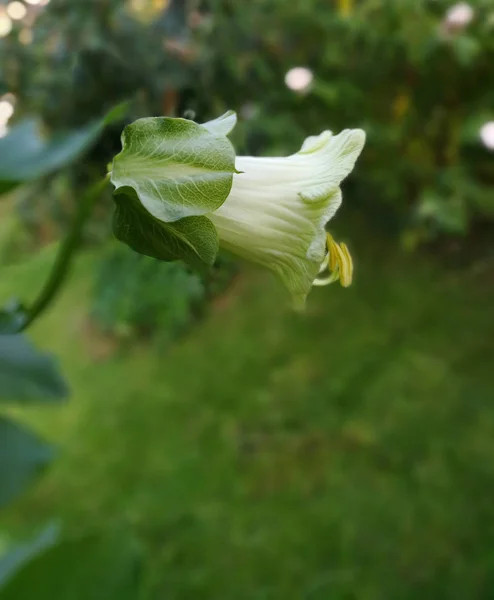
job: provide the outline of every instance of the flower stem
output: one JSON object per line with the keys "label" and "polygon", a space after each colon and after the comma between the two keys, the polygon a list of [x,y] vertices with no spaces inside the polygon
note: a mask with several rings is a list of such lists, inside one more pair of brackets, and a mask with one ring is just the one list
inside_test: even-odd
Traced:
{"label": "flower stem", "polygon": [[58,253],[48,279],[30,308],[25,309],[25,315],[19,331],[27,329],[49,306],[56,297],[63,286],[71,265],[74,255],[80,244],[85,223],[91,215],[94,205],[109,181],[108,174],[104,179],[89,187],[84,194],[77,211],[73,224]]}

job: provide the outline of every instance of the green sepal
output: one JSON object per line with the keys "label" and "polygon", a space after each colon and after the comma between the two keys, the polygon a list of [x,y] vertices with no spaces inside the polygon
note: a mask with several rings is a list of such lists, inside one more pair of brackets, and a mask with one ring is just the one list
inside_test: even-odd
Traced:
{"label": "green sepal", "polygon": [[113,231],[116,238],[138,253],[164,261],[182,260],[192,266],[198,268],[213,264],[219,249],[218,235],[214,226],[206,216],[197,216],[189,217],[170,223],[165,223],[157,219],[147,212],[139,202],[133,190],[126,190],[126,194],[120,194],[115,197],[115,210],[113,220]]}
{"label": "green sepal", "polygon": [[[202,126],[187,119],[163,117],[152,117],[138,120],[126,127],[122,135],[123,151],[114,158],[111,177],[116,192],[127,194],[129,188],[134,191],[145,210],[158,220],[167,223],[172,223],[185,218],[198,217],[212,212],[222,205],[230,193],[235,169],[235,151],[228,139],[220,131],[224,130],[219,126]],[[233,120],[230,114],[224,117],[228,124]]]}

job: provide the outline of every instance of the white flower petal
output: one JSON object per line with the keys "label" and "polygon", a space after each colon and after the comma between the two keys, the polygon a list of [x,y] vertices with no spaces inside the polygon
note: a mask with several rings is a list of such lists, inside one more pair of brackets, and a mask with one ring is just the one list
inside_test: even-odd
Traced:
{"label": "white flower petal", "polygon": [[220,135],[227,136],[234,128],[237,122],[237,116],[234,111],[230,110],[225,113],[219,117],[215,119],[202,124],[202,126],[206,129],[211,133],[215,135]]}
{"label": "white flower petal", "polygon": [[325,257],[326,249],[326,238],[325,225],[334,215],[341,203],[340,183],[351,171],[365,143],[365,133],[360,130],[345,130],[335,137],[328,131],[307,139],[298,153],[284,158],[237,157],[236,167],[241,173],[234,175],[232,190],[224,204],[209,216],[217,229],[222,246],[246,259],[262,265],[276,272],[290,292],[295,306],[301,308]]}

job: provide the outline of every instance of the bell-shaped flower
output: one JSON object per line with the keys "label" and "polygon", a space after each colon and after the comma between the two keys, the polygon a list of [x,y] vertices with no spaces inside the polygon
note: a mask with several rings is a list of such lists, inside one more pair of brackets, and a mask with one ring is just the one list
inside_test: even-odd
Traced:
{"label": "bell-shaped flower", "polygon": [[140,119],[126,127],[122,136],[123,150],[113,161],[111,179],[116,189],[115,236],[139,252],[164,260],[181,260],[213,264],[219,247],[274,271],[289,290],[295,307],[302,308],[312,285],[323,285],[338,280],[345,286],[351,283],[353,265],[347,246],[336,243],[325,230],[343,200],[339,184],[351,171],[365,143],[365,134],[361,129],[345,130],[335,136],[329,131],[306,139],[299,152],[284,158],[237,157],[227,136],[236,124],[236,114],[230,111],[217,119],[201,125],[185,119],[157,118]]}
{"label": "bell-shaped flower", "polygon": [[[351,283],[353,265],[347,248],[344,244],[338,245],[326,231],[326,226],[342,202],[341,182],[351,171],[365,143],[365,133],[360,129],[342,131],[337,136],[328,131],[306,139],[300,151],[290,156],[281,158],[236,157],[235,166],[239,173],[234,175],[231,191],[224,203],[208,216],[219,234],[220,246],[243,258],[271,269],[278,275],[291,294],[295,308],[302,308],[312,285],[323,285],[339,279],[344,287]],[[319,278],[324,270],[331,271],[327,277]]]}

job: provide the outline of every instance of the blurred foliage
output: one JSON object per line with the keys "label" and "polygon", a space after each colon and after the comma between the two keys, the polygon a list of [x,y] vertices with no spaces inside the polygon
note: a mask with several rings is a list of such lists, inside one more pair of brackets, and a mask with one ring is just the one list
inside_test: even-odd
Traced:
{"label": "blurred foliage", "polygon": [[[243,119],[235,134],[236,147],[245,154],[295,152],[303,137],[326,128],[364,127],[368,134],[368,146],[352,180],[359,203],[380,219],[389,218],[393,225],[406,228],[409,247],[438,232],[464,235],[477,220],[493,220],[494,155],[480,143],[479,128],[494,117],[494,91],[491,84],[494,59],[494,8],[490,0],[472,0],[472,21],[459,26],[447,20],[447,12],[455,3],[449,0],[254,0],[247,2],[220,0],[53,0],[33,21],[33,40],[26,45],[20,24],[0,45],[3,85],[19,98],[19,111],[40,114],[47,125],[55,129],[83,124],[117,101],[131,97],[134,101],[129,120],[145,115],[194,116],[202,122],[232,107]],[[119,149],[120,125],[109,131],[71,180],[73,186],[99,168]],[[284,84],[285,73],[295,66],[305,66],[314,73],[314,83],[305,91],[292,91]],[[51,188],[51,202],[59,203],[64,193]]]}
{"label": "blurred foliage", "polygon": [[[184,58],[180,45],[187,35],[185,20],[185,5],[183,0],[152,2],[151,19],[141,19],[141,13],[131,10],[133,3],[116,0],[52,0],[47,7],[31,8],[26,23],[17,23],[10,35],[0,41],[0,77],[3,88],[8,90],[16,100],[16,117],[33,114],[41,118],[47,129],[54,131],[77,127],[98,117],[121,100],[132,100],[127,122],[144,115],[174,113],[178,92],[192,77],[183,64]],[[21,218],[36,216],[37,226],[43,230],[48,222],[54,235],[69,222],[74,210],[74,196],[93,179],[104,174],[105,167],[120,148],[121,121],[108,129],[96,146],[73,170],[66,173],[64,185],[60,186],[52,181],[39,183],[43,190],[43,201],[39,203],[39,188],[24,198]],[[23,35],[27,24],[32,37],[27,44]],[[100,218],[109,232],[108,214],[100,214]],[[174,39],[167,51],[167,42]]]}
{"label": "blurred foliage", "polygon": [[58,370],[58,364],[52,357],[42,354],[23,336],[18,334],[12,335],[1,334],[0,339],[0,404],[6,400],[19,402],[48,401],[52,402],[64,400],[68,395],[67,385]]}
{"label": "blurred foliage", "polygon": [[[0,508],[3,508],[17,498],[40,472],[54,459],[54,451],[49,445],[36,437],[33,433],[7,418],[0,415]],[[2,389],[3,394],[9,390]]]}
{"label": "blurred foliage", "polygon": [[[337,130],[348,127],[364,127],[369,140],[353,179],[361,205],[380,216],[388,213],[398,225],[415,228],[418,237],[439,231],[464,234],[475,220],[494,217],[494,155],[482,145],[478,134],[482,124],[494,118],[494,89],[492,85],[492,66],[494,62],[494,6],[490,0],[472,1],[473,20],[462,27],[448,24],[447,11],[455,3],[445,0],[333,0],[292,0],[252,0],[248,3],[214,0],[207,3],[211,12],[198,30],[203,50],[200,57],[203,88],[197,93],[204,103],[211,103],[212,96],[220,106],[236,108],[248,121],[244,127],[243,149],[246,153],[295,151],[303,136],[317,133],[324,127]],[[315,80],[308,90],[297,92],[289,90],[283,81],[287,70],[300,65],[312,70]]]}
{"label": "blurred foliage", "polygon": [[95,536],[86,536],[76,540],[67,540],[54,545],[41,547],[35,556],[26,556],[25,564],[8,579],[0,593],[1,600],[17,600],[23,598],[35,597],[42,600],[137,600],[140,596],[140,550],[131,538],[120,536],[114,539]]}
{"label": "blurred foliage", "polygon": [[[51,270],[34,301],[26,306],[11,295],[0,310],[0,502],[0,510],[13,503],[52,461],[56,453],[53,446],[21,423],[15,414],[16,405],[31,403],[58,403],[67,397],[69,389],[53,358],[34,347],[22,332],[47,309],[58,294],[65,279],[75,251],[79,249],[82,229],[101,190],[108,183],[106,178],[90,187],[77,200],[77,215],[52,265]],[[140,553],[128,532],[112,544],[106,535],[67,540],[60,537],[58,527],[49,527],[30,541],[15,545],[5,534],[0,537],[0,596],[2,600],[32,597],[69,600],[80,598],[136,600],[140,593]],[[0,142],[0,189],[2,232],[8,239],[0,244],[2,264],[22,255],[22,239],[12,243],[16,228],[12,224],[7,193],[24,184],[36,184],[83,156],[100,135],[104,127],[122,118],[125,106],[118,106],[102,119],[89,121],[83,126],[46,137],[34,120],[23,120],[9,132],[2,131]],[[19,291],[13,283],[11,294]]]}
{"label": "blurred foliage", "polygon": [[[74,535],[126,521],[145,546],[146,584],[140,600],[491,600],[494,577],[494,521],[493,517],[494,471],[493,337],[494,327],[492,264],[448,271],[434,254],[410,256],[396,249],[395,238],[372,230],[365,216],[356,215],[356,222],[340,220],[341,230],[352,237],[358,275],[352,287],[313,290],[306,315],[293,315],[277,282],[267,272],[246,272],[193,332],[164,352],[154,344],[135,344],[127,351],[101,361],[101,340],[89,332],[85,319],[91,303],[91,287],[102,253],[97,249],[83,253],[56,308],[33,326],[33,338],[61,357],[75,395],[64,410],[22,409],[23,417],[64,449],[41,483],[4,517],[12,532],[29,532],[29,526],[58,517]],[[1,272],[0,298],[9,297],[14,285],[30,296],[50,270],[51,256],[41,255]]]}
{"label": "blurred foliage", "polygon": [[194,273],[178,262],[162,262],[137,253],[122,245],[111,246],[98,264],[95,276],[91,314],[95,321],[104,332],[111,334],[122,340],[139,338],[152,339],[159,345],[163,347],[185,332],[197,318],[203,314],[207,302],[223,291],[231,281],[236,271],[236,263],[225,257],[221,257],[213,268],[200,274]]}
{"label": "blurred foliage", "polygon": [[[60,304],[35,326],[34,335],[62,355],[79,401],[58,417],[9,405],[13,401],[59,401],[67,389],[52,360],[18,336],[0,336],[0,504],[12,501],[50,461],[54,449],[21,421],[37,420],[35,426],[67,446],[67,453],[40,487],[10,512],[9,527],[20,519],[23,529],[58,513],[76,534],[125,519],[144,541],[151,575],[146,594],[139,593],[138,552],[128,535],[114,545],[92,537],[65,541],[49,530],[22,547],[1,543],[0,598],[159,598],[163,597],[376,598],[491,598],[493,577],[492,474],[492,294],[484,263],[453,277],[432,260],[404,258],[385,236],[370,236],[366,219],[356,240],[360,276],[354,289],[317,295],[304,321],[285,311],[270,279],[258,276],[241,299],[235,290],[216,304],[213,314],[191,343],[177,345],[164,362],[159,346],[182,332],[231,278],[235,265],[226,259],[207,276],[191,274],[182,264],[163,264],[120,248],[102,258],[101,252],[86,255]],[[473,20],[459,27],[444,20],[451,3],[443,0],[202,0],[52,0],[47,8],[35,9],[0,42],[1,87],[17,99],[15,120],[34,113],[53,141],[62,130],[80,130],[117,101],[133,99],[129,120],[148,114],[195,115],[201,122],[232,106],[244,120],[234,135],[242,152],[275,154],[295,151],[303,137],[323,129],[362,126],[369,134],[369,144],[353,181],[353,202],[406,228],[409,247],[438,230],[460,235],[494,214],[492,155],[480,144],[479,128],[493,117],[494,11],[491,0],[472,2]],[[26,166],[16,159],[2,175],[16,183],[44,176],[19,192],[21,214],[40,245],[56,237],[60,226],[66,227],[85,189],[120,147],[121,122],[108,128],[96,146],[61,177],[53,174],[59,160],[15,177],[12,169]],[[85,322],[88,306],[103,327],[118,335],[155,336],[158,346],[135,345],[127,355],[96,365],[95,337],[74,344],[74,328]],[[51,273],[53,252],[2,272],[1,295],[10,299],[14,288],[27,296]],[[10,262],[23,253],[24,241],[1,211],[1,261]],[[310,68],[316,78],[305,91],[286,87],[285,74],[295,65]],[[109,231],[104,202],[94,230]],[[12,317],[6,309],[0,313],[0,327]],[[96,297],[86,298],[92,281]]]}
{"label": "blurred foliage", "polygon": [[60,528],[58,524],[53,522],[49,524],[28,541],[17,545],[8,552],[3,554],[0,558],[0,587],[25,565],[26,562],[44,550],[54,545],[59,537],[60,533]]}
{"label": "blurred foliage", "polygon": [[51,128],[60,128],[85,123],[121,101],[134,96],[136,113],[148,114],[160,111],[165,93],[184,85],[188,77],[175,53],[167,52],[164,44],[171,33],[174,39],[182,39],[185,26],[183,0],[177,0],[172,4],[161,1],[161,10],[156,10],[152,22],[142,22],[129,8],[130,3],[119,0],[51,0],[50,4],[40,12],[33,23],[31,44],[22,44],[22,38],[14,31],[4,42],[6,59],[3,63],[3,77],[6,87],[20,99],[22,110],[39,114]]}
{"label": "blurred foliage", "polygon": [[[58,369],[58,364],[50,357],[38,351],[20,331],[46,308],[47,302],[39,302],[43,297],[52,299],[67,271],[61,269],[62,261],[58,260],[52,273],[58,273],[57,281],[50,276],[51,286],[45,285],[35,301],[28,308],[11,296],[0,310],[0,403],[59,402],[67,397],[69,390]],[[0,198],[3,202],[6,193],[21,185],[51,174],[75,161],[95,142],[105,126],[116,118],[121,118],[121,110],[113,111],[104,118],[47,140],[40,133],[36,123],[26,119],[0,139]],[[52,459],[54,452],[51,446],[7,416],[0,414],[0,508],[9,503],[17,497],[31,481]],[[1,260],[8,260],[10,254],[16,254],[15,246],[1,244]],[[5,235],[12,234],[12,225],[8,223],[2,230]],[[74,231],[67,238],[73,240],[72,251],[79,240],[75,236]],[[67,254],[65,264],[69,263],[71,254],[66,243]],[[2,204],[2,216],[9,214]]]}
{"label": "blurred foliage", "polygon": [[[43,122],[47,131],[57,131],[80,126],[100,115],[121,100],[131,99],[127,122],[148,115],[173,114],[178,110],[179,92],[194,79],[186,46],[188,38],[185,1],[180,0],[147,2],[111,0],[52,0],[44,9],[32,9],[32,40],[26,45],[22,35],[26,24],[19,25],[0,45],[3,67],[1,72],[4,85],[17,100],[16,117],[35,113]],[[103,260],[97,276],[93,314],[105,330],[119,336],[156,334],[164,343],[175,337],[187,327],[205,301],[208,283],[193,275],[182,264],[162,265],[138,257],[122,249]],[[108,129],[97,145],[75,167],[59,176],[37,181],[17,194],[16,209],[23,226],[22,231],[41,245],[53,240],[71,223],[82,189],[94,178],[102,174],[107,164],[120,149],[121,122]],[[86,241],[103,240],[109,236],[111,202],[100,202],[85,233]],[[11,237],[1,252],[5,261],[15,259],[20,250]]]}
{"label": "blurred foliage", "polygon": [[96,275],[92,314],[103,330],[124,339],[130,337],[153,337],[161,344],[168,343],[185,330],[197,315],[200,307],[205,299],[205,287],[199,276],[186,270],[182,264],[177,262],[165,263],[136,253],[123,245],[118,245],[99,263]]}

